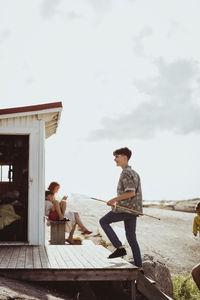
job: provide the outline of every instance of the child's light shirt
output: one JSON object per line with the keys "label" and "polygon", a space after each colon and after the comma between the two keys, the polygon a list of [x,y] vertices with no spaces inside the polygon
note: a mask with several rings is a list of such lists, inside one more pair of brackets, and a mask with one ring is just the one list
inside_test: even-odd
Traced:
{"label": "child's light shirt", "polygon": [[49,217],[49,214],[51,210],[53,207],[53,203],[51,201],[47,200],[45,200],[45,216]]}

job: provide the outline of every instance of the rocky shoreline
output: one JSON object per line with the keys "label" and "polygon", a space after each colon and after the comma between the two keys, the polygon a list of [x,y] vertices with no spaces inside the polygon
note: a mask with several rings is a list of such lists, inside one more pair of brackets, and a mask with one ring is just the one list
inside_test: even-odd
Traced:
{"label": "rocky shoreline", "polygon": [[145,204],[145,201],[143,206],[146,207],[153,207],[162,209],[166,209],[171,210],[183,212],[195,213],[195,208],[198,202],[200,202],[200,198],[193,198],[195,199],[181,200],[161,201],[160,203],[155,204],[151,203],[149,204]]}

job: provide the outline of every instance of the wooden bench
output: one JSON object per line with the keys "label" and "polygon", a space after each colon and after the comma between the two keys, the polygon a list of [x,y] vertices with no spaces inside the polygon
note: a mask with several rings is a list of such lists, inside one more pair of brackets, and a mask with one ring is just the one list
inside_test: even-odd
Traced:
{"label": "wooden bench", "polygon": [[49,220],[50,226],[50,243],[53,245],[64,245],[65,243],[65,222],[67,221],[55,221]]}

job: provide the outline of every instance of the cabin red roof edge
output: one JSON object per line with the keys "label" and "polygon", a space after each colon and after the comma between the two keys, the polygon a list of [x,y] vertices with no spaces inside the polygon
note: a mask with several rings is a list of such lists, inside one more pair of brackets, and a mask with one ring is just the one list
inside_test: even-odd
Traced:
{"label": "cabin red roof edge", "polygon": [[55,102],[53,103],[49,103],[45,104],[35,105],[20,107],[10,108],[4,109],[0,109],[0,115],[9,114],[19,113],[28,112],[44,110],[49,109],[58,108],[62,108],[62,102]]}

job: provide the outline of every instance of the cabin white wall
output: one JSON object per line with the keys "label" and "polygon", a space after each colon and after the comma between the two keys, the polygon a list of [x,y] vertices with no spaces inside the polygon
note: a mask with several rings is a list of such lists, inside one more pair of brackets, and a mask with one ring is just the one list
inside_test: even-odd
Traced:
{"label": "cabin white wall", "polygon": [[39,222],[38,224],[39,217],[38,206],[39,208],[38,187],[38,166],[39,156],[38,149],[39,145],[38,136],[38,131],[34,131],[30,134],[29,143],[29,183],[28,198],[29,198],[28,205],[28,240],[30,245],[35,245],[39,244],[38,234],[39,230]]}
{"label": "cabin white wall", "polygon": [[44,120],[40,119],[39,120],[39,146],[38,151],[39,155],[38,166],[39,171],[38,175],[38,184],[39,189],[38,191],[39,207],[39,211],[38,218],[39,216],[38,225],[39,223],[38,242],[42,246],[45,242],[45,217],[44,219],[45,212],[45,124]]}

